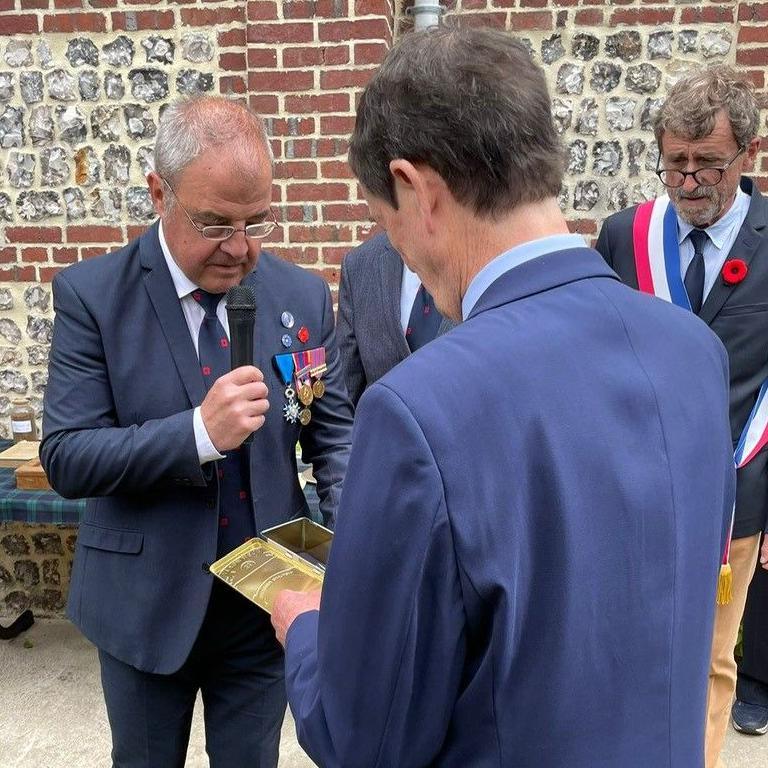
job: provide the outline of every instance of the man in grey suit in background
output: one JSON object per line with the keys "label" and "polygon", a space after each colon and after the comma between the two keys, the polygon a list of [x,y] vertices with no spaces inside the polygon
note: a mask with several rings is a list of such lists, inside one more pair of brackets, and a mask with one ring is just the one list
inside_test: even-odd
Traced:
{"label": "man in grey suit in background", "polygon": [[392,246],[386,234],[382,232],[348,253],[342,262],[337,323],[337,335],[346,386],[351,400],[356,405],[365,389],[425,343],[451,329],[455,324],[440,315],[418,277],[404,264],[400,255]]}

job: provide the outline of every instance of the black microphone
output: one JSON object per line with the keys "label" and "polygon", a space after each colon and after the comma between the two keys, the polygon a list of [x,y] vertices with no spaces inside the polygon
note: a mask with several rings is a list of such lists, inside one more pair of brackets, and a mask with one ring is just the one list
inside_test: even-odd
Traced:
{"label": "black microphone", "polygon": [[[238,285],[230,288],[227,292],[225,305],[228,318],[230,342],[231,369],[253,364],[254,333],[256,306],[254,292],[247,286]],[[244,443],[252,442],[252,433],[245,438]]]}

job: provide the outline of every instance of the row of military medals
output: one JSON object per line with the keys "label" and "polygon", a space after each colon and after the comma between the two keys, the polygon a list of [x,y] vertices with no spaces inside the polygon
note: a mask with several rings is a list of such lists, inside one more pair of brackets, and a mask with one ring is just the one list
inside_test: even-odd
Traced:
{"label": "row of military medals", "polygon": [[325,394],[325,385],[321,378],[327,369],[324,347],[293,353],[286,353],[276,356],[276,362],[284,381],[287,385],[284,391],[286,402],[283,407],[283,417],[291,424],[298,422],[303,426],[309,425],[312,416],[309,407],[313,401],[318,400]]}

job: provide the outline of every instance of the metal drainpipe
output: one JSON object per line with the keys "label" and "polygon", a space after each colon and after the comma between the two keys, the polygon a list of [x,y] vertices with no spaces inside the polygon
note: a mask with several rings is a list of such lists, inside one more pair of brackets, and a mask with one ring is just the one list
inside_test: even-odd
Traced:
{"label": "metal drainpipe", "polygon": [[434,0],[414,0],[413,5],[406,10],[406,14],[413,17],[414,21],[414,31],[419,31],[434,27],[439,25],[440,19],[445,10],[444,6]]}

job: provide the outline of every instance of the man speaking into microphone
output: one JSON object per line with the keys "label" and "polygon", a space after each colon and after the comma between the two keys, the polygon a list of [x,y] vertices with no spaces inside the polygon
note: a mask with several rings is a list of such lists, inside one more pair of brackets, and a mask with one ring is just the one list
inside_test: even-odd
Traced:
{"label": "man speaking into microphone", "polygon": [[264,529],[308,511],[297,478],[295,446],[298,439],[318,481],[319,506],[326,524],[332,524],[346,467],[352,415],[341,378],[329,288],[319,277],[261,251],[261,241],[277,226],[271,209],[272,159],[262,120],[245,107],[224,98],[204,97],[169,104],[157,132],[154,169],[146,178],[159,221],[119,251],[72,266],[58,275],[53,284],[55,319],[46,395],[41,459],[52,486],[64,496],[89,498],[79,533],[67,613],[99,650],[103,687],[113,739],[112,761],[115,767],[183,766],[196,694],[201,692],[205,710],[206,746],[213,766],[276,767],[280,728],[284,714],[283,655],[266,614],[228,587],[215,584],[208,564]]}

